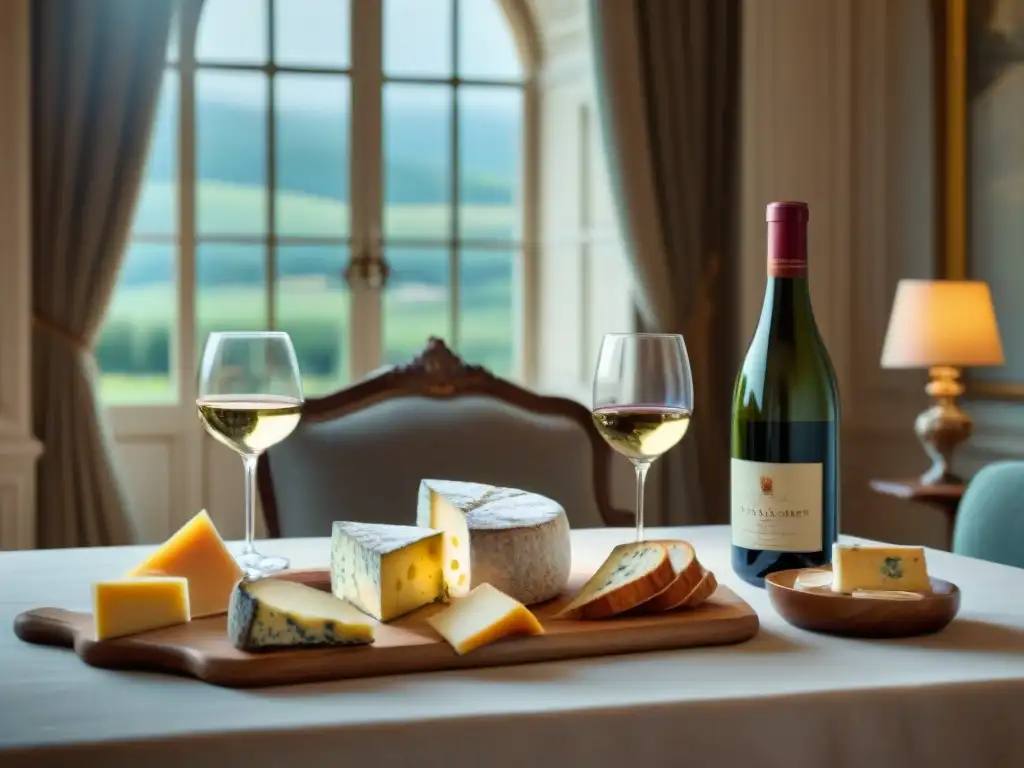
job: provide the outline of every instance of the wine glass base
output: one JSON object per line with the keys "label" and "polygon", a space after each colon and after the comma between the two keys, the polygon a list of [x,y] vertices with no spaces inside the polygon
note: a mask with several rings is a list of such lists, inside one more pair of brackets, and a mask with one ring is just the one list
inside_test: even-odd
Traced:
{"label": "wine glass base", "polygon": [[256,578],[279,572],[288,569],[290,562],[288,558],[277,556],[269,556],[253,551],[237,555],[236,560],[250,578]]}

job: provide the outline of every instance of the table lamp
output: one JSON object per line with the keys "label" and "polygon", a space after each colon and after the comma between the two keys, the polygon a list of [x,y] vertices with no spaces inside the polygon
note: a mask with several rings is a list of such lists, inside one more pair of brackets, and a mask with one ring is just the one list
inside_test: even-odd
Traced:
{"label": "table lamp", "polygon": [[998,326],[988,285],[983,281],[917,280],[904,279],[898,284],[882,352],[881,366],[888,369],[928,368],[930,379],[925,391],[937,401],[917,417],[914,430],[933,464],[919,479],[923,485],[957,484],[963,481],[950,471],[953,451],[970,436],[973,424],[969,416],[958,407],[956,400],[965,391],[960,376],[962,367],[1003,365],[1004,357]]}

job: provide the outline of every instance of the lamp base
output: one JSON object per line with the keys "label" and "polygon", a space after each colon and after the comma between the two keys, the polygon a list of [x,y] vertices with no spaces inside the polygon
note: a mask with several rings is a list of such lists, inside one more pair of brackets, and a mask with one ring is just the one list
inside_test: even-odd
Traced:
{"label": "lamp base", "polygon": [[920,478],[920,484],[930,486],[948,484],[961,484],[963,479],[951,471],[952,457],[955,449],[970,437],[973,429],[973,420],[956,404],[956,398],[965,391],[959,380],[959,370],[951,367],[932,367],[930,371],[930,381],[926,388],[927,393],[936,399],[936,403],[918,416],[915,422],[915,431],[925,451],[932,460],[932,466]]}

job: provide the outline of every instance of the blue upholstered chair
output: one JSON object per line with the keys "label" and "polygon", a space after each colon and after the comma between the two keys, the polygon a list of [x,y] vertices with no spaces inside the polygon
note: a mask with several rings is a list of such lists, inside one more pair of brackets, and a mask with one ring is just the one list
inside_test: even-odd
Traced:
{"label": "blue upholstered chair", "polygon": [[953,539],[953,553],[1024,568],[1024,461],[1001,461],[988,465],[978,472],[970,482],[959,505]]}

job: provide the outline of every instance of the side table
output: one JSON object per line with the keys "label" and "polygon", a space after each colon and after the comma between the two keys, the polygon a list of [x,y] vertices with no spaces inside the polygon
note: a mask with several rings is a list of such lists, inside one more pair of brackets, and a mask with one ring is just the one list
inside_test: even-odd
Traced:
{"label": "side table", "polygon": [[961,484],[923,485],[916,479],[874,479],[869,482],[871,489],[880,494],[892,497],[931,505],[942,510],[946,517],[948,526],[948,540],[951,548],[957,510],[966,486]]}

